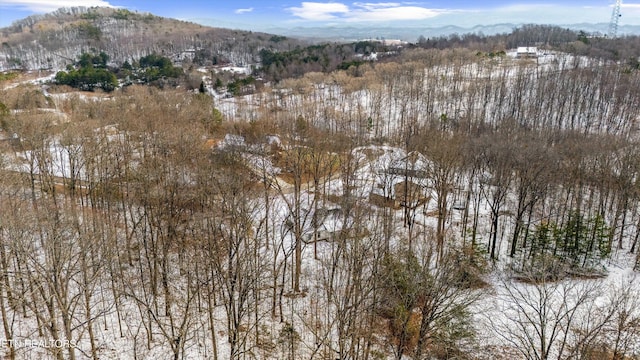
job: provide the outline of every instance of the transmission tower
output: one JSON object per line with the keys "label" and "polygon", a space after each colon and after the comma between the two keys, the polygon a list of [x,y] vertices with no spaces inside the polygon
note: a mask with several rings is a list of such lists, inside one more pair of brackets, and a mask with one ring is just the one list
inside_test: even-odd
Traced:
{"label": "transmission tower", "polygon": [[612,38],[616,38],[617,34],[619,19],[621,16],[621,6],[622,0],[616,0],[616,3],[613,10],[610,23],[609,26],[608,37],[614,39]]}

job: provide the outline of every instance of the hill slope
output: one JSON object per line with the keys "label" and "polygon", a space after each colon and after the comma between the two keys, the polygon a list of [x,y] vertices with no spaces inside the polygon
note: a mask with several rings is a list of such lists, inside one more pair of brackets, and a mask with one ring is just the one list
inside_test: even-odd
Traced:
{"label": "hill slope", "polygon": [[113,63],[120,64],[127,60],[131,61],[152,53],[157,53],[172,57],[176,61],[195,57],[197,62],[223,63],[228,62],[249,64],[258,61],[257,52],[263,48],[285,49],[295,45],[296,41],[261,33],[214,28],[183,21],[155,16],[151,14],[133,12],[123,9],[74,7],[76,8],[63,8],[49,14],[32,16],[16,22],[9,27],[0,29],[0,70],[15,69],[61,69],[76,59],[81,52],[102,51],[108,53]]}

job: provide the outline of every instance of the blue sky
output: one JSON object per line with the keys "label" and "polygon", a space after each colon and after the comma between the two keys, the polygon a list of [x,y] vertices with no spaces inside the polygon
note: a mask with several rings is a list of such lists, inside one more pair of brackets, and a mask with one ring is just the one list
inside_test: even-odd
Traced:
{"label": "blue sky", "polygon": [[[427,26],[457,25],[465,27],[503,23],[531,23],[552,24],[607,23],[610,19],[614,0],[557,1],[539,0],[504,1],[498,0],[481,1],[461,0],[399,1],[334,1],[215,0],[143,1],[139,0],[0,0],[0,27],[11,25],[13,21],[32,14],[49,12],[60,7],[81,6],[111,6],[152,13],[156,15],[176,18],[226,27],[234,27],[253,30],[268,27],[294,27],[298,26],[378,24],[386,26],[416,24]],[[621,24],[640,25],[640,0],[623,1]]]}

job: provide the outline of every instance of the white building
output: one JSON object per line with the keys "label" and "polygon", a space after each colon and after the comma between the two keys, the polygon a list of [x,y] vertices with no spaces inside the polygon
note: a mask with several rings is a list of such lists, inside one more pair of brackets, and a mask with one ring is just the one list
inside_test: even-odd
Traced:
{"label": "white building", "polygon": [[519,58],[537,58],[538,56],[538,52],[537,47],[519,47],[517,48],[516,57]]}

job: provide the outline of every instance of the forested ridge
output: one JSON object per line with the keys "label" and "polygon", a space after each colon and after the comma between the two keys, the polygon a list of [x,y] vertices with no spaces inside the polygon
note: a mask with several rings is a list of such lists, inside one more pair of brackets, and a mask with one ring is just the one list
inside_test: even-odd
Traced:
{"label": "forested ridge", "polygon": [[120,9],[93,7],[74,7],[60,9],[52,13],[31,16],[16,22],[11,26],[0,29],[0,41],[2,45],[0,52],[0,70],[59,70],[72,63],[83,53],[99,52],[103,51],[109,55],[113,65],[120,66],[126,61],[132,61],[155,53],[169,57],[176,62],[195,58],[196,62],[247,64],[258,63],[257,52],[264,47],[283,50],[305,43],[298,40],[284,38],[262,33],[210,27],[188,22]]}
{"label": "forested ridge", "polygon": [[[124,84],[105,91],[76,91],[63,84],[31,84],[27,73],[13,72],[0,77],[0,304],[2,349],[7,358],[96,359],[102,358],[323,359],[634,359],[640,357],[640,336],[636,272],[640,268],[639,145],[640,72],[630,53],[610,52],[626,40],[588,39],[556,29],[530,27],[504,36],[425,39],[398,52],[373,43],[320,45],[262,52],[264,68],[248,77],[224,80],[238,91],[217,91],[213,74],[199,86]],[[518,58],[506,42],[514,36],[542,48],[537,58]],[[106,56],[85,53],[68,72],[107,67]],[[159,54],[137,58],[133,71],[147,64],[156,70],[170,66]],[[184,66],[183,81],[193,83],[193,69]],[[374,52],[394,52],[378,60],[364,58]],[[349,57],[333,57],[340,50]]]}

